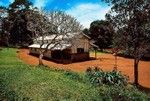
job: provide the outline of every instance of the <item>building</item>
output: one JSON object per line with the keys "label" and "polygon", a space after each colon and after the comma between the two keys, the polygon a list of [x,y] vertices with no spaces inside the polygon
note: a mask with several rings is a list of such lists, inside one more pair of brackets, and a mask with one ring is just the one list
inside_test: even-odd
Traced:
{"label": "building", "polygon": [[[56,35],[51,35],[44,37],[38,37],[38,38],[34,40],[34,44],[30,45],[29,48],[29,53],[35,55],[39,55],[40,50],[44,50],[47,49],[47,51],[48,52],[44,53],[44,57],[54,60],[58,62],[63,62],[64,64],[64,61],[74,62],[81,61],[89,60],[90,59],[89,52],[91,48],[95,49],[98,47],[90,42],[90,37],[82,33],[76,33],[74,34],[69,34],[65,36],[63,36],[61,35],[56,37]],[[54,40],[53,42],[51,41]]]}

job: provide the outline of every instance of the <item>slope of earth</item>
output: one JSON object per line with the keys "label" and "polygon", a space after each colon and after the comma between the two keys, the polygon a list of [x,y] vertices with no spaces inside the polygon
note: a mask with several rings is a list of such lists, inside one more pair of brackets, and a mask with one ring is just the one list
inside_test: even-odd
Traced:
{"label": "slope of earth", "polygon": [[[97,100],[101,98],[102,99],[101,95],[98,95],[98,92],[91,84],[82,82],[76,79],[72,79],[68,74],[68,73],[73,74],[70,72],[57,70],[38,66],[31,66],[24,63],[16,56],[16,53],[17,49],[12,49],[8,48],[10,49],[2,49],[0,52],[0,101],[75,101],[73,100],[81,101],[83,100],[88,101]],[[142,93],[138,92],[139,96],[140,95]]]}

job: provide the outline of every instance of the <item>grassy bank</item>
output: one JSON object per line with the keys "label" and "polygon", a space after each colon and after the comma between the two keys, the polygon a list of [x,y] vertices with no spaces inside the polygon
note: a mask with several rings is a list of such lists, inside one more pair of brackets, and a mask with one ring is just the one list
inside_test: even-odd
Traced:
{"label": "grassy bank", "polygon": [[[88,82],[84,75],[85,74],[79,74],[60,70],[56,70],[44,67],[35,67],[25,64],[20,60],[17,58],[16,53],[17,49],[3,49],[0,53],[0,101],[2,100],[17,101],[45,101],[66,100],[78,100],[93,101],[91,100],[100,101],[105,99],[112,101],[112,99],[123,99],[139,101],[147,101],[148,97],[144,94],[133,87],[132,86],[128,86],[127,88],[118,87],[103,85],[99,87],[95,87]],[[118,98],[118,94],[120,97],[122,98]]]}

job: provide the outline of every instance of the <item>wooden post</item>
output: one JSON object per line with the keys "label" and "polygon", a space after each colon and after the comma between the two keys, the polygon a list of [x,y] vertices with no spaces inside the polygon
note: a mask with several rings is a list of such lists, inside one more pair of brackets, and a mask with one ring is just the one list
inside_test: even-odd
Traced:
{"label": "wooden post", "polygon": [[63,64],[63,51],[61,49],[61,61]]}
{"label": "wooden post", "polygon": [[73,61],[73,54],[71,52],[71,64]]}
{"label": "wooden post", "polygon": [[95,60],[97,57],[97,50],[95,48]]}
{"label": "wooden post", "polygon": [[117,53],[114,53],[113,55],[115,58],[114,70],[117,71]]}

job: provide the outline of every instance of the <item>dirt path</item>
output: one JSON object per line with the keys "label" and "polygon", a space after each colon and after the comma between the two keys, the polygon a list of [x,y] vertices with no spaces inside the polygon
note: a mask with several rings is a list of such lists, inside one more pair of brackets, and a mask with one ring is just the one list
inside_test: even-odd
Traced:
{"label": "dirt path", "polygon": [[[114,56],[113,56],[110,54],[98,54],[98,58],[97,60],[93,60],[84,62],[81,62],[69,64],[58,64],[54,62],[46,60],[43,60],[44,64],[49,66],[52,67],[68,70],[71,70],[77,72],[84,72],[88,67],[93,66],[98,66],[103,69],[103,70],[108,71],[112,70],[114,65]],[[140,61],[139,66],[139,82],[142,86],[150,88],[150,61]],[[118,57],[118,70],[121,71],[122,71],[122,73],[128,76],[129,76],[131,83],[134,79],[133,75],[133,59],[129,59],[121,57]],[[30,52],[26,49],[20,49],[20,52],[18,54],[19,58],[25,62],[25,63],[33,65],[38,65],[38,58],[27,54]],[[93,55],[92,53],[91,56]]]}

